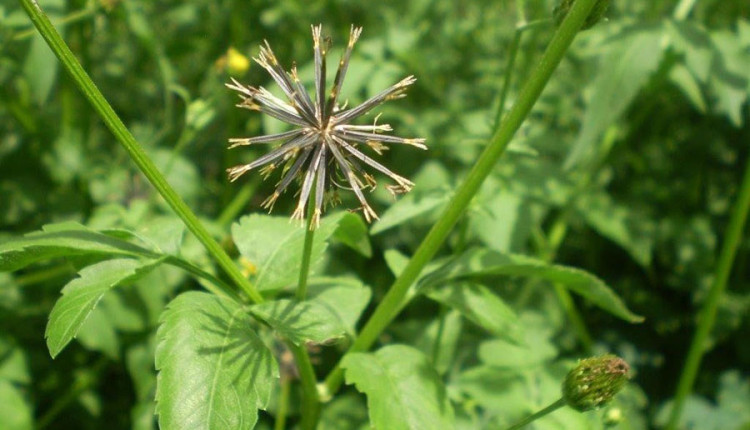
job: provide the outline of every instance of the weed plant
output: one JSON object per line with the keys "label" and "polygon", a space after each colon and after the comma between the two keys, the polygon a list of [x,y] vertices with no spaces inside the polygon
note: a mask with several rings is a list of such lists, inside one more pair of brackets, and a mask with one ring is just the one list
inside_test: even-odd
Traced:
{"label": "weed plant", "polygon": [[750,4],[739,0],[620,1],[568,0],[361,2],[313,1],[22,0],[0,4],[0,173],[0,429],[514,429],[746,429],[750,424],[750,369],[746,221],[750,200],[748,97],[750,93]]}

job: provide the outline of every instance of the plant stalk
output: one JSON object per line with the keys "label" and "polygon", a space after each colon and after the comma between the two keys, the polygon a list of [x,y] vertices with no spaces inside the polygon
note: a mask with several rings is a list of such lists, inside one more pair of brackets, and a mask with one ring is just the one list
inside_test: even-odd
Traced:
{"label": "plant stalk", "polygon": [[274,424],[274,430],[284,430],[286,427],[286,417],[288,413],[291,382],[289,376],[283,373],[280,379],[280,388],[278,406]]}
{"label": "plant stalk", "polygon": [[527,417],[511,426],[505,430],[517,430],[534,421],[566,405],[565,399],[561,398],[550,405],[528,417]]}
{"label": "plant stalk", "polygon": [[35,0],[19,0],[35,26],[76,84],[105,124],[128,153],[143,174],[185,224],[188,229],[194,234],[229,277],[255,303],[263,302],[263,298],[244,276],[228,255],[212,237],[196,216],[178,195],[125,126],[82,67]]}
{"label": "plant stalk", "polygon": [[[526,82],[516,102],[508,113],[485,149],[437,221],[433,226],[405,268],[384,297],[348,351],[355,352],[367,350],[398,313],[405,304],[404,300],[410,287],[426,265],[438,251],[457,221],[464,212],[486,178],[529,113],[587,17],[597,0],[577,0],[555,33],[536,68]],[[338,363],[326,379],[327,394],[331,395],[338,390],[343,381],[343,371]]]}
{"label": "plant stalk", "polygon": [[320,405],[320,399],[317,387],[317,381],[315,373],[307,351],[304,345],[298,345],[288,342],[289,347],[294,356],[297,367],[299,372],[303,395],[302,398],[302,419],[300,425],[303,430],[313,430],[317,427]]}
{"label": "plant stalk", "polygon": [[306,224],[306,229],[301,266],[300,268],[298,286],[296,292],[296,298],[298,301],[302,301],[306,299],[309,272],[311,260],[311,254],[315,230],[313,224],[315,191],[310,193]]}
{"label": "plant stalk", "polygon": [[[298,368],[303,392],[301,429],[306,430],[312,430],[316,429],[319,413],[320,399],[317,387],[317,379],[308,353],[304,345],[295,345],[289,342],[289,346],[294,356]],[[306,224],[306,231],[297,289],[294,296],[299,302],[306,299],[312,247],[314,236],[314,228],[313,224],[314,212],[315,190],[309,195]]]}
{"label": "plant stalk", "polygon": [[685,402],[693,387],[703,356],[707,351],[707,343],[716,318],[717,310],[722,296],[726,288],[738,247],[743,235],[750,205],[750,157],[746,164],[743,180],[723,240],[723,244],[718,261],[713,282],[705,302],[698,316],[698,326],[689,349],[683,370],[680,377],[668,423],[667,430],[673,430],[677,428]]}

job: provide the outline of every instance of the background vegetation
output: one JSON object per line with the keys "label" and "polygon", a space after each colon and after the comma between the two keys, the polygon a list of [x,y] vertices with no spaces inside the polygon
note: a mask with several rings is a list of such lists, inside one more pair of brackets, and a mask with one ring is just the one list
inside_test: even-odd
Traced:
{"label": "background vegetation", "polygon": [[[553,284],[539,279],[496,277],[483,280],[463,309],[441,289],[411,303],[379,341],[414,346],[430,358],[444,382],[460,428],[497,428],[555,400],[561,377],[577,357],[608,351],[624,357],[634,369],[634,380],[612,408],[585,415],[563,410],[534,424],[539,428],[601,428],[619,412],[625,415],[617,429],[659,428],[665,424],[701,309],[706,301],[749,154],[750,3],[739,0],[669,1],[613,0],[605,21],[580,34],[512,144],[439,254],[442,259],[474,248],[525,255],[586,270],[604,280],[644,322],[633,325],[575,297],[574,321]],[[247,84],[273,86],[262,67],[243,64],[266,38],[284,65],[298,64],[303,81],[312,79],[311,24],[323,23],[337,58],[352,23],[365,27],[354,54],[342,95],[354,104],[408,75],[419,78],[406,98],[378,109],[400,135],[427,137],[428,153],[397,147],[385,154],[386,165],[417,182],[413,192],[395,202],[381,187],[370,198],[381,218],[357,246],[334,238],[317,273],[361,280],[373,297],[361,303],[366,318],[392,281],[405,256],[411,255],[493,132],[507,77],[506,108],[511,105],[555,28],[549,19],[557,2],[542,0],[461,2],[433,0],[358,2],[339,0],[283,1],[249,0],[133,1],[46,0],[40,2],[96,84],[172,185],[234,257],[244,253],[230,236],[274,189],[256,174],[230,185],[223,170],[259,154],[258,150],[226,150],[227,138],[265,134],[280,127],[260,115],[233,108],[237,97],[223,86],[232,75]],[[88,105],[18,5],[6,0],[0,7],[0,243],[54,222],[75,221],[94,229],[136,231],[209,268],[211,260],[152,189]],[[0,428],[154,428],[154,337],[164,305],[181,292],[202,287],[174,267],[161,267],[130,286],[106,295],[77,337],[53,362],[44,339],[46,322],[60,291],[91,259],[55,259],[0,277]],[[747,429],[750,424],[750,376],[748,243],[743,237],[696,382],[683,414],[683,428]],[[321,428],[368,428],[366,398],[349,385],[323,411]],[[498,313],[497,299],[507,303],[523,326],[528,349],[511,350],[487,317]],[[321,378],[338,360],[342,345],[328,345],[311,352]],[[258,428],[271,428],[279,407],[274,399],[267,412],[261,412]],[[275,215],[290,215],[295,201],[288,195],[276,204]],[[509,67],[517,25],[526,23],[514,63]],[[353,198],[343,193],[343,207],[356,207]],[[289,423],[294,424],[297,411],[292,404]]]}

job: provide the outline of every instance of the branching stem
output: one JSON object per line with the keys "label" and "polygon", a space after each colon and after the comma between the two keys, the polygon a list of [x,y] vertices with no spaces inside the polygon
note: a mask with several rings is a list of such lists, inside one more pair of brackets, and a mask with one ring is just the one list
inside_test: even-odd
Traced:
{"label": "branching stem", "polygon": [[213,238],[197,217],[170,185],[165,178],[125,126],[70,50],[37,3],[32,0],[19,0],[35,26],[93,108],[130,156],[140,170],[186,226],[199,240],[218,264],[232,280],[255,303],[263,302],[263,298],[247,279],[223,249]]}
{"label": "branching stem", "polygon": [[507,428],[507,430],[517,430],[538,419],[566,405],[565,401],[562,398],[541,410]]}
{"label": "branching stem", "polygon": [[[577,0],[551,40],[537,67],[529,77],[517,100],[500,125],[486,148],[437,221],[433,226],[405,268],[384,297],[350,348],[349,352],[365,351],[370,348],[377,338],[397,315],[399,310],[403,308],[409,288],[427,264],[437,252],[458,220],[464,212],[486,178],[490,173],[516,132],[530,112],[597,0]],[[343,381],[343,371],[338,364],[326,378],[327,395],[337,391]]]}
{"label": "branching stem", "polygon": [[698,326],[689,349],[683,370],[680,377],[671,412],[667,430],[673,430],[677,428],[685,402],[693,387],[703,356],[707,351],[708,340],[716,319],[717,310],[728,281],[738,247],[743,235],[750,206],[750,158],[746,163],[743,180],[723,240],[723,245],[719,257],[712,285],[698,318]]}

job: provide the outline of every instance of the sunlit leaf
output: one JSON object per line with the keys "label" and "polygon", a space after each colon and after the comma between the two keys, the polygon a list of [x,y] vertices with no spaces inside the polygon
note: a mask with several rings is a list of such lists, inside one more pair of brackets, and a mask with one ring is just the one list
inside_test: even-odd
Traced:
{"label": "sunlit leaf", "polygon": [[114,259],[95,264],[85,268],[79,273],[79,277],[67,284],[62,290],[62,297],[57,301],[50,314],[45,335],[50,353],[53,358],[74,338],[94,308],[108,290],[116,286],[135,280],[160,264],[161,260]]}
{"label": "sunlit leaf", "polygon": [[498,276],[519,276],[539,278],[559,283],[585,298],[595,305],[607,311],[616,316],[631,322],[641,322],[643,318],[629,311],[623,302],[603,281],[591,274],[579,269],[564,266],[548,264],[542,261],[520,255],[508,254],[482,249],[472,249],[457,257],[423,279],[423,288],[427,288],[438,284],[456,280]]}
{"label": "sunlit leaf", "polygon": [[9,240],[0,244],[0,271],[12,271],[17,270],[35,262],[56,258],[87,254],[120,256],[147,257],[151,258],[155,256],[153,252],[123,240],[93,231],[77,223],[68,222],[48,225],[40,232],[31,233],[25,236]]}
{"label": "sunlit leaf", "polygon": [[355,279],[339,277],[340,278],[315,278],[310,281],[308,294],[311,299],[327,308],[332,314],[336,315],[342,326],[345,327],[350,334],[354,334],[356,324],[365,308],[369,302],[371,295],[371,290],[359,281]]}
{"label": "sunlit leaf", "polygon": [[517,342],[523,338],[523,329],[515,313],[504,301],[485,286],[468,282],[460,282],[437,285],[425,291],[427,296],[459,311],[466,318],[493,334]]}
{"label": "sunlit leaf", "polygon": [[248,309],[250,313],[267,323],[282,335],[296,344],[308,342],[322,343],[343,336],[347,331],[339,315],[333,312],[327,304],[315,299],[299,302],[285,299],[281,299],[250,306]]}
{"label": "sunlit leaf", "polygon": [[[260,290],[275,290],[294,285],[298,280],[306,229],[292,222],[287,217],[275,217],[255,214],[244,217],[237,223],[232,226],[232,236],[241,254],[255,269],[257,276],[254,280],[255,287]],[[340,221],[348,213],[340,212],[323,218],[320,227],[315,231],[311,255],[311,268],[313,272],[317,264],[322,258],[327,245],[327,241],[337,229]]]}
{"label": "sunlit leaf", "polygon": [[424,355],[416,349],[401,345],[393,345],[382,348],[374,353],[353,353],[346,355],[341,364],[345,370],[346,382],[355,385],[357,389],[367,395],[369,412],[371,425],[375,428],[394,430],[447,429],[453,428],[454,414],[444,386],[438,374]]}
{"label": "sunlit leaf", "polygon": [[213,429],[253,429],[258,419],[258,409],[266,409],[278,372],[278,366],[271,352],[255,333],[255,328],[252,319],[241,305],[229,299],[201,292],[188,292],[180,295],[169,304],[161,319],[161,324],[157,332],[156,367],[158,371],[156,398],[156,410],[161,428],[167,430]]}

